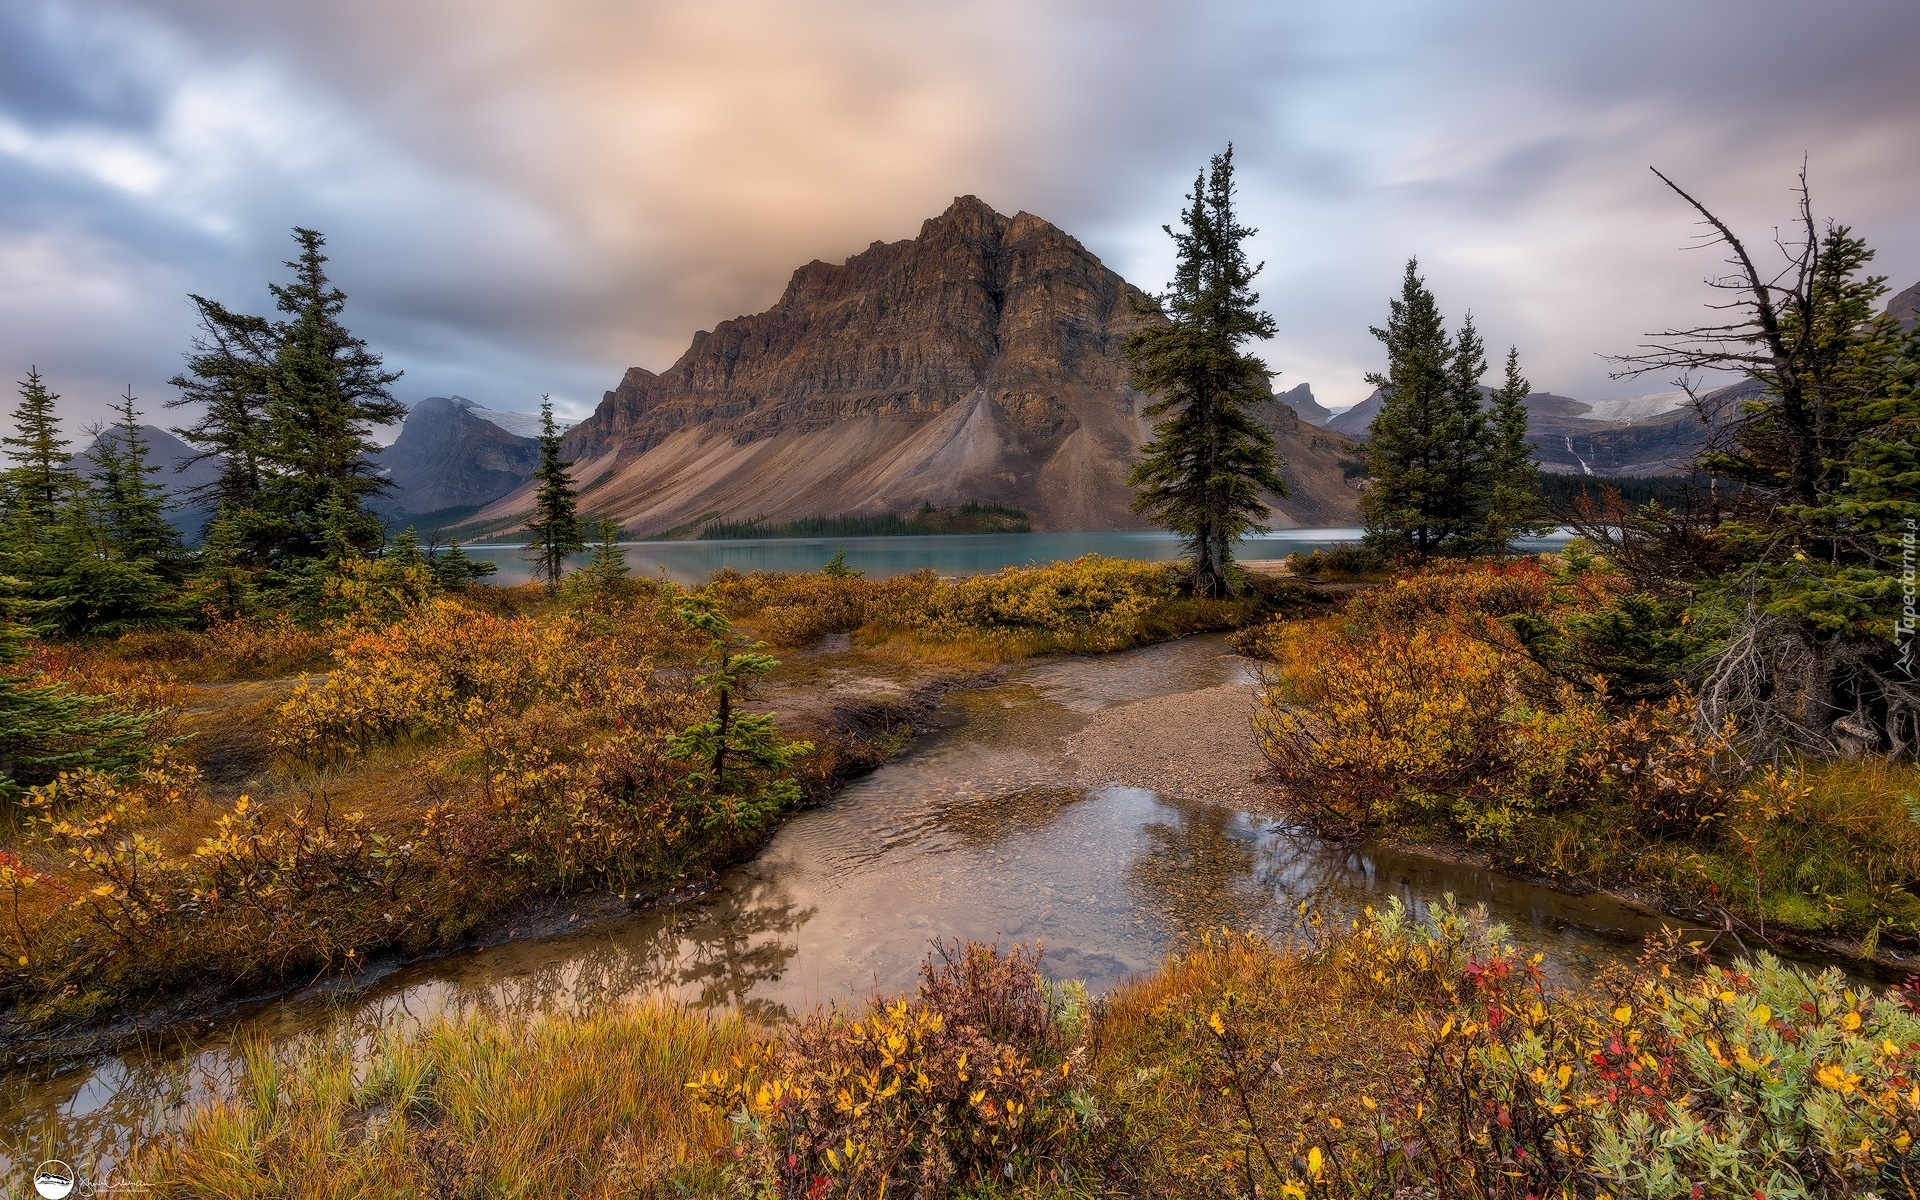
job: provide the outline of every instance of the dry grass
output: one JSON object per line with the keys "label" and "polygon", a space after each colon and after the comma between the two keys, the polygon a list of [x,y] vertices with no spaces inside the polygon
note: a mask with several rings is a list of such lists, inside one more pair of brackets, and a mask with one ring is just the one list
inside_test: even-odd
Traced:
{"label": "dry grass", "polygon": [[738,1018],[702,1016],[665,1003],[645,1003],[579,1018],[552,1017],[527,1025],[508,1019],[475,1015],[439,1023],[412,1037],[384,1036],[372,1057],[356,1065],[350,1040],[318,1043],[290,1052],[252,1051],[233,1097],[196,1115],[179,1135],[150,1148],[129,1164],[129,1176],[152,1183],[158,1195],[203,1200],[496,1196],[593,1198],[710,1195],[723,1191],[721,1150],[728,1144],[727,1121],[687,1101],[686,1082],[749,1051],[756,1032]]}

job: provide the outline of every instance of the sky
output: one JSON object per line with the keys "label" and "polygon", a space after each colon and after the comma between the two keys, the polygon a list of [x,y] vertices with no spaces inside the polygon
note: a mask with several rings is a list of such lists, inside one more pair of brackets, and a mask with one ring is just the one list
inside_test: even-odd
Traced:
{"label": "sky", "polygon": [[1696,247],[1693,216],[1647,169],[1658,165],[1764,248],[1795,212],[1794,182],[1805,160],[1816,210],[1864,233],[1896,289],[1920,277],[1920,5],[1910,0],[1242,0],[141,0],[6,0],[0,7],[0,367],[12,381],[37,365],[77,424],[99,419],[125,386],[156,412],[194,331],[189,292],[264,313],[297,224],[324,231],[350,326],[401,370],[400,399],[460,393],[493,408],[528,411],[548,392],[565,415],[585,416],[628,366],[668,367],[698,329],[773,305],[794,267],[907,237],[961,193],[1053,220],[1132,282],[1157,291],[1172,270],[1166,224],[1208,156],[1232,141],[1274,340],[1260,348],[1284,388],[1307,381],[1324,404],[1357,403],[1382,352],[1371,336],[1413,255],[1451,318],[1469,310],[1495,350],[1516,343],[1535,387],[1589,399],[1662,390],[1668,379],[1612,380],[1603,354],[1630,351],[1651,330],[1698,319],[1720,256]]}

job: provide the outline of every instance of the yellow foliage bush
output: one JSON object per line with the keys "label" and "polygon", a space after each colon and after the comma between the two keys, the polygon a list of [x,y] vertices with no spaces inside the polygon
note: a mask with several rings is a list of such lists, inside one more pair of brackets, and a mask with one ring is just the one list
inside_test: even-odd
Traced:
{"label": "yellow foliage bush", "polygon": [[336,653],[336,665],[323,682],[303,681],[280,709],[274,745],[299,758],[316,762],[340,759],[401,738],[424,736],[518,712],[539,700],[565,696],[589,704],[620,689],[652,689],[651,655],[674,636],[656,623],[641,618],[626,625],[620,637],[594,636],[584,618],[570,614],[547,620],[498,616],[476,610],[459,600],[442,597],[429,601],[410,619],[379,630],[362,631]]}
{"label": "yellow foliage bush", "polygon": [[875,1002],[857,1016],[822,1011],[788,1026],[742,1069],[710,1071],[690,1085],[703,1104],[732,1115],[744,1132],[742,1183],[784,1196],[942,1196],[978,1187],[1057,1178],[1058,1157],[1079,1125],[1067,1094],[1078,1085],[1084,1052],[1075,1042],[1078,1017],[1065,1011],[1039,976],[1037,954],[970,943],[937,948],[913,997]]}
{"label": "yellow foliage bush", "polygon": [[1159,605],[1177,598],[1177,573],[1171,566],[1087,555],[1069,562],[1016,568],[961,579],[928,594],[924,607],[900,616],[914,632],[935,639],[977,638],[1014,645],[1034,645],[1071,652],[1110,652],[1138,644],[1147,638],[1147,619]]}
{"label": "yellow foliage bush", "polygon": [[1213,628],[1227,622],[1217,612],[1173,612],[1180,604],[1176,572],[1171,566],[1090,555],[1069,562],[1020,567],[947,581],[927,570],[877,581],[850,575],[719,572],[704,593],[720,601],[732,616],[755,618],[764,637],[775,646],[808,646],[827,633],[864,631],[878,637],[899,632],[930,641],[970,643],[996,654],[1013,655],[1050,652],[1107,652],[1125,649],[1187,626]]}

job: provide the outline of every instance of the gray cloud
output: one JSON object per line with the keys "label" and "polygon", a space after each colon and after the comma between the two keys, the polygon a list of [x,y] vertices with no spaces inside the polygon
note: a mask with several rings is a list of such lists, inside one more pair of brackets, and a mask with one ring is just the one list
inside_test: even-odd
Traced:
{"label": "gray cloud", "polygon": [[706,3],[482,0],[263,5],[232,0],[66,1],[0,9],[0,363],[17,375],[36,362],[86,417],[128,381],[156,407],[190,332],[189,290],[262,309],[294,223],[326,230],[354,325],[407,371],[402,397],[459,391],[502,407],[524,407],[542,390],[583,413],[627,364],[666,365],[696,329],[773,302],[792,267],[912,233],[959,192],[1054,219],[1142,286],[1157,286],[1171,267],[1163,234],[1196,167],[1231,137],[1240,148],[1245,202],[1269,268],[1260,285],[1282,328],[1270,362],[1333,401],[1357,400],[1378,354],[1369,336],[1407,255],[1418,253],[1449,312],[1472,308],[1491,341],[1519,343],[1538,385],[1578,395],[1621,394],[1596,356],[1694,311],[1711,259],[1676,253],[1693,229],[1644,169],[1658,162],[1756,232],[1791,216],[1791,176],[1809,153],[1820,206],[1862,228],[1899,282],[1920,278],[1920,217],[1912,205],[1920,126],[1910,95],[1920,7],[1876,0],[1656,3],[1194,3],[980,0],[710,0]]}

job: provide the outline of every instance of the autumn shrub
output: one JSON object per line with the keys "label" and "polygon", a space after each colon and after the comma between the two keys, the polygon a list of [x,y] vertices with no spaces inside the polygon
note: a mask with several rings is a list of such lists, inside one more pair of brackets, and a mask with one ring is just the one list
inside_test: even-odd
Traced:
{"label": "autumn shrub", "polygon": [[83,1018],[124,997],[183,987],[226,992],[362,962],[369,951],[394,944],[424,949],[449,913],[476,908],[481,886],[458,898],[443,877],[455,863],[427,832],[403,841],[376,830],[360,812],[336,813],[319,797],[271,812],[243,795],[224,808],[208,835],[180,849],[165,834],[179,810],[207,803],[193,768],[162,754],[134,776],[118,778],[88,771],[66,775],[34,796],[44,824],[36,846],[70,868],[55,875],[11,854],[0,865],[0,895],[10,911],[0,930],[0,998],[14,1005],[13,1021],[28,1027]]}
{"label": "autumn shrub", "polygon": [[1301,578],[1345,580],[1358,580],[1375,578],[1386,574],[1392,565],[1377,552],[1359,544],[1335,546],[1320,550],[1295,552],[1286,558],[1288,574]]}
{"label": "autumn shrub", "polygon": [[457,599],[442,597],[427,602],[411,620],[358,633],[336,653],[336,665],[322,682],[303,681],[280,709],[275,745],[298,758],[316,762],[337,761],[401,739],[426,736],[524,709],[538,701],[563,697],[587,706],[619,689],[651,689],[655,676],[653,656],[672,643],[678,633],[661,622],[644,618],[628,623],[617,637],[593,636],[582,617],[570,614],[543,620],[480,613]]}
{"label": "autumn shrub", "polygon": [[[162,743],[149,767],[128,777],[73,771],[36,792],[37,823],[0,865],[1,945],[0,996],[23,1026],[83,1018],[124,997],[199,986],[225,994],[355,966],[379,950],[415,951],[455,943],[478,924],[533,896],[597,885],[627,891],[684,878],[749,847],[799,794],[793,775],[810,746],[779,737],[768,715],[741,710],[746,677],[773,660],[734,639],[723,618],[709,614],[711,629],[646,604],[608,630],[601,614],[562,613],[542,620],[497,616],[439,596],[404,623],[355,633],[324,680],[305,680],[278,709],[272,739],[296,769],[268,779],[265,792],[221,800]],[[401,755],[382,749],[413,741]]]}
{"label": "autumn shrub", "polygon": [[[99,647],[70,642],[36,643],[24,665],[38,684],[56,684],[75,692],[96,697],[106,706],[117,711],[161,714],[185,705],[190,691],[170,672],[157,664],[114,652],[114,647]],[[154,738],[164,738],[172,733],[172,723],[164,720],[150,729]]]}
{"label": "autumn shrub", "polygon": [[914,628],[925,620],[935,600],[953,586],[928,569],[872,581],[843,568],[838,570],[809,573],[740,572],[722,569],[702,592],[719,602],[730,616],[752,618],[769,644],[781,647],[805,647],[829,633],[849,633],[869,627],[875,634]]}
{"label": "autumn shrub", "polygon": [[995,573],[964,578],[930,592],[916,611],[890,613],[891,619],[920,636],[935,640],[969,640],[1025,651],[1106,652],[1128,648],[1149,639],[1148,622],[1157,607],[1178,597],[1178,576],[1171,566],[1087,555],[1069,562],[1006,569]]}
{"label": "autumn shrub", "polygon": [[200,636],[204,639],[205,652],[197,660],[184,663],[183,677],[208,679],[256,677],[283,674],[323,660],[343,639],[339,631],[302,625],[285,609],[264,616],[209,620]]}
{"label": "autumn shrub", "polygon": [[1058,1177],[1063,1153],[1081,1125],[1071,1096],[1081,1084],[1083,1050],[1077,1045],[1075,1012],[1038,975],[1038,953],[961,943],[939,946],[914,997],[875,1001],[855,1016],[828,1010],[803,1018],[779,1032],[752,1064],[709,1072],[694,1082],[701,1103],[731,1115],[741,1131],[739,1174],[749,1192],[787,1197],[938,1197],[988,1186],[1019,1187]]}
{"label": "autumn shrub", "polygon": [[1081,1154],[1109,1192],[1330,1198],[1710,1198],[1920,1195],[1920,1079],[1920,1019],[1909,991],[1854,988],[1835,970],[1811,973],[1766,956],[1716,966],[1667,934],[1634,964],[1610,968],[1589,983],[1556,987],[1483,911],[1446,901],[1415,911],[1395,900],[1334,935],[1278,946],[1247,935],[1217,933],[1173,957],[1156,973],[1121,986],[1096,1012],[1088,1062],[1091,1095],[1102,1115]]}
{"label": "autumn shrub", "polygon": [[1568,600],[1563,590],[1556,589],[1556,580],[1542,564],[1531,559],[1504,563],[1478,562],[1445,563],[1400,575],[1383,586],[1358,593],[1349,601],[1344,615],[1350,623],[1369,627],[1418,624],[1434,618],[1463,620],[1478,623],[1487,618],[1499,619],[1519,613],[1539,613]]}
{"label": "autumn shrub", "polygon": [[964,645],[996,659],[1039,653],[1104,653],[1190,632],[1232,628],[1298,599],[1288,583],[1257,581],[1240,601],[1196,601],[1180,597],[1176,570],[1166,565],[1088,555],[1070,562],[1008,568],[992,573],[941,581],[931,570],[875,581],[848,572],[800,574],[719,572],[702,593],[716,599],[731,616],[752,619],[768,641],[777,646],[806,646],[828,633],[853,633],[874,641],[898,634],[926,642]]}
{"label": "autumn shrub", "polygon": [[[1417,981],[1432,975],[1417,924],[1398,911],[1365,927],[1334,956],[1373,971],[1374,985],[1399,996],[1422,1053],[1410,1081],[1424,1098],[1410,1121],[1378,1109],[1357,1113],[1328,1147],[1324,1177],[1297,1181],[1307,1195],[1360,1196],[1399,1186],[1424,1186],[1443,1196],[1791,1197],[1912,1195],[1920,1190],[1920,1160],[1912,1151],[1920,1126],[1920,1094],[1913,1078],[1920,1041],[1920,1019],[1904,993],[1859,991],[1834,970],[1811,974],[1764,955],[1750,961],[1688,969],[1669,953],[1649,953],[1636,968],[1613,968],[1588,987],[1563,992],[1548,986],[1535,965],[1490,930],[1489,945],[1450,972],[1455,982],[1439,993]],[[1412,963],[1415,986],[1402,985],[1405,963]]]}
{"label": "autumn shrub", "polygon": [[1572,809],[1603,810],[1647,837],[1713,840],[1741,785],[1728,733],[1699,738],[1686,695],[1625,705],[1612,703],[1603,678],[1583,689],[1551,676],[1514,644],[1502,619],[1523,613],[1544,613],[1569,602],[1552,577],[1535,563],[1421,571],[1351,600],[1339,617],[1293,626],[1265,645],[1274,662],[1255,721],[1263,749],[1293,802],[1331,828],[1351,832],[1390,822],[1410,823],[1538,858],[1539,817]]}
{"label": "autumn shrub", "polygon": [[1920,766],[1867,758],[1832,762],[1795,761],[1765,768],[1733,798],[1716,853],[1657,853],[1643,857],[1644,868],[1683,892],[1703,893],[1739,913],[1755,932],[1787,930],[1858,937],[1862,952],[1871,954],[1883,942],[1912,945],[1920,934]]}

